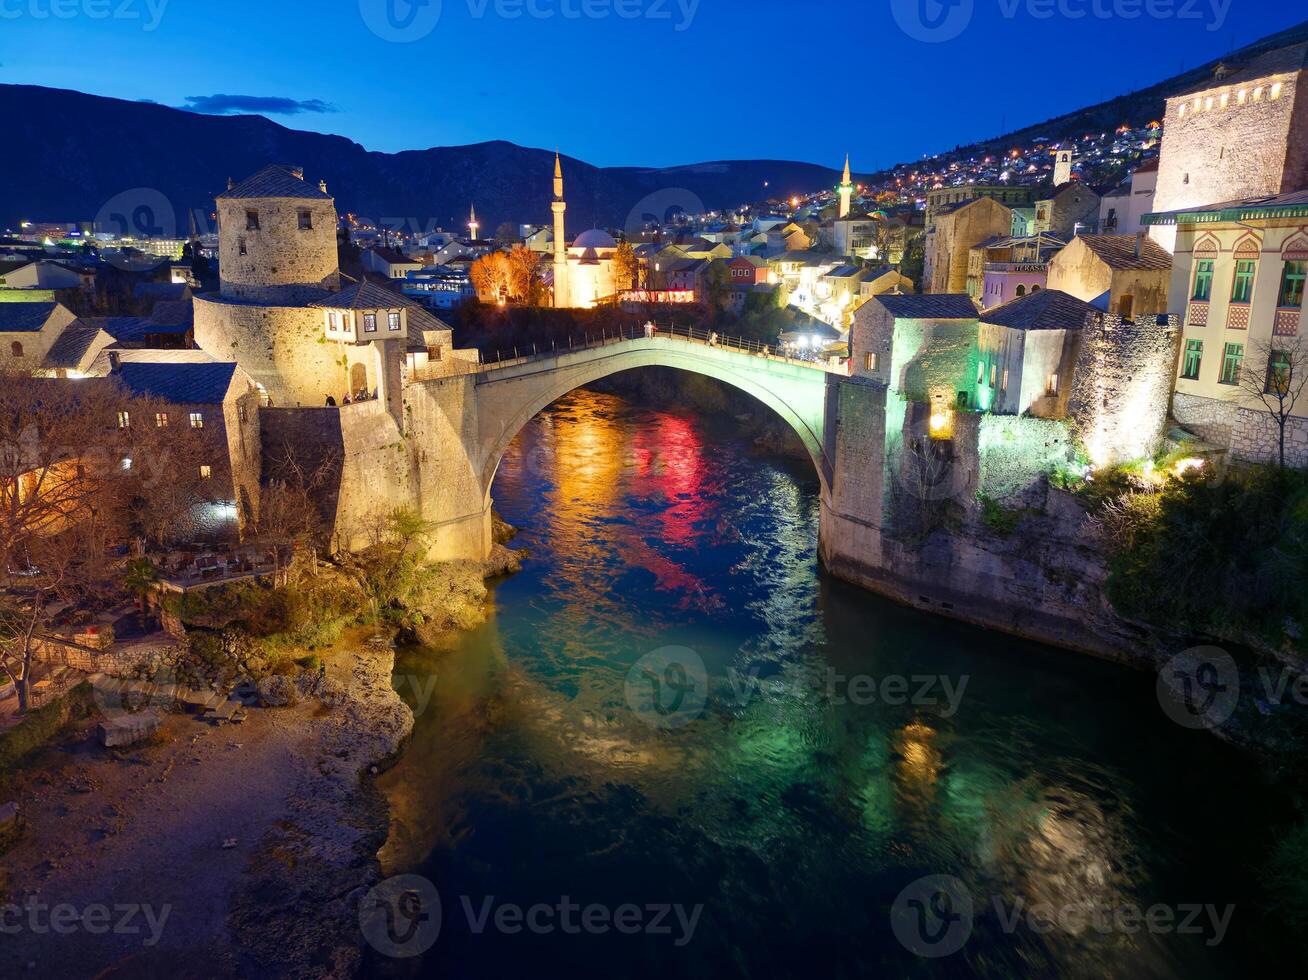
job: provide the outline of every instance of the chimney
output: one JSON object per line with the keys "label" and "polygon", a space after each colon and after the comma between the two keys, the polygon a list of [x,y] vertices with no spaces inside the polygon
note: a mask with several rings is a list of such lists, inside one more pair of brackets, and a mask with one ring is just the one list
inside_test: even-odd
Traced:
{"label": "chimney", "polygon": [[320,179],[319,184],[319,188],[322,193],[327,193],[327,187],[325,179]]}
{"label": "chimney", "polygon": [[1134,255],[1137,260],[1141,257],[1143,248],[1143,243],[1147,233],[1143,231],[1138,231],[1135,236]]}
{"label": "chimney", "polygon": [[229,176],[227,183],[227,190],[231,191],[234,187],[234,180]]}

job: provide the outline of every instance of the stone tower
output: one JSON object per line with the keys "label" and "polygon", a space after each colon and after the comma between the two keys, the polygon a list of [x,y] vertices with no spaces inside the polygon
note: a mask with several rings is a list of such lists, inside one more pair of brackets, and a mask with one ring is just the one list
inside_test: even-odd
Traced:
{"label": "stone tower", "polygon": [[567,243],[565,232],[565,220],[566,204],[564,200],[563,179],[560,156],[556,153],[553,183],[553,201],[551,207],[553,214],[553,264],[554,286],[554,307],[563,308],[569,306]]}
{"label": "stone tower", "polygon": [[848,216],[851,209],[854,186],[852,182],[849,155],[847,154],[841,183],[838,188],[840,201],[839,208],[839,217],[844,218]]}
{"label": "stone tower", "polygon": [[340,288],[336,238],[337,216],[333,199],[326,193],[325,184],[311,185],[304,181],[302,168],[271,165],[219,195],[216,200],[219,226],[219,255],[222,295],[229,299],[274,303],[308,302]]}
{"label": "stone tower", "polygon": [[305,183],[302,169],[275,164],[230,187],[216,199],[219,222],[220,292],[194,297],[194,334],[197,345],[220,360],[235,360],[259,385],[276,406],[321,405],[326,394],[342,391],[341,370],[334,348],[324,343],[323,312],[308,305],[334,295],[340,284],[337,251],[337,212],[324,184]]}
{"label": "stone tower", "polygon": [[1072,174],[1073,156],[1072,151],[1067,149],[1060,149],[1055,152],[1055,162],[1053,182],[1056,189],[1071,181]]}

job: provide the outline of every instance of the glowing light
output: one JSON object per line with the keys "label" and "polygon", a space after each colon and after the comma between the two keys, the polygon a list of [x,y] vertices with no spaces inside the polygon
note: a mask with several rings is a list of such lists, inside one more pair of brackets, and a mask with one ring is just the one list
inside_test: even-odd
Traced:
{"label": "glowing light", "polygon": [[1179,478],[1183,477],[1186,473],[1201,471],[1206,463],[1203,459],[1190,457],[1179,460],[1173,465],[1172,470],[1175,477]]}
{"label": "glowing light", "polygon": [[929,420],[930,432],[933,438],[948,438],[952,425],[952,413],[944,409],[934,411]]}

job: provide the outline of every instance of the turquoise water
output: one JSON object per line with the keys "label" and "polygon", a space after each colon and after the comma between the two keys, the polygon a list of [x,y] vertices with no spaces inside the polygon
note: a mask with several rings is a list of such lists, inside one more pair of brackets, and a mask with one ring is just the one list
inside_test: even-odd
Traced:
{"label": "turquoise water", "polygon": [[[825,577],[816,560],[818,485],[807,464],[770,461],[751,454],[745,425],[709,423],[689,411],[643,409],[614,396],[579,391],[531,422],[506,458],[495,483],[496,505],[532,553],[524,571],[495,588],[492,619],[444,648],[403,651],[395,684],[419,715],[411,749],[383,782],[395,818],[385,871],[424,875],[441,894],[440,936],[422,957],[400,961],[374,955],[367,971],[382,976],[489,977],[1087,976],[1207,978],[1287,964],[1295,943],[1272,911],[1260,869],[1291,812],[1262,769],[1211,737],[1172,725],[1155,702],[1151,676],[907,610]],[[915,880],[948,875],[936,919],[914,919]],[[538,906],[535,931],[492,918],[504,906]],[[599,911],[588,928],[565,929],[564,899]],[[1155,930],[1134,928],[1130,909],[1157,906]],[[623,933],[601,916],[633,905]],[[1040,909],[1061,910],[1047,929]]]}

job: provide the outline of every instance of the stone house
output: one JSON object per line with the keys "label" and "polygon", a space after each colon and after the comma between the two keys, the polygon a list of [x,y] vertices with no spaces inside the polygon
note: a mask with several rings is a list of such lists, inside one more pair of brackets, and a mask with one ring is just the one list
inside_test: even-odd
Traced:
{"label": "stone house", "polygon": [[967,291],[983,308],[998,306],[1047,287],[1048,262],[1067,242],[1055,236],[1037,235],[1026,237],[1000,237],[980,244],[969,252]]}
{"label": "stone house", "polygon": [[0,302],[0,363],[22,370],[35,370],[42,366],[51,350],[65,331],[76,319],[70,310],[57,302]]}
{"label": "stone house", "polygon": [[[1154,209],[1160,213],[1171,213],[1219,203],[1286,194],[1308,186],[1308,46],[1305,42],[1257,54],[1247,61],[1220,65],[1210,80],[1167,100]],[[1171,225],[1151,225],[1151,234],[1170,251],[1176,229]]]}
{"label": "stone house", "polygon": [[885,293],[893,293],[913,294],[916,290],[913,280],[903,275],[896,269],[890,266],[880,266],[869,269],[859,285],[859,298],[860,302]]}
{"label": "stone house", "polygon": [[1049,262],[1047,288],[1059,290],[1127,319],[1167,313],[1173,258],[1157,243],[1142,232],[1134,236],[1118,235],[1083,235],[1074,239]]}
{"label": "stone house", "polygon": [[[1180,321],[1183,333],[1172,407],[1178,421],[1207,439],[1230,448],[1237,457],[1258,460],[1272,459],[1279,436],[1259,399],[1240,390],[1241,372],[1272,373],[1278,350],[1283,358],[1298,350],[1304,317],[1305,280],[1308,276],[1308,190],[1290,194],[1150,215],[1145,224],[1174,230],[1176,249],[1171,286],[1171,311]],[[1287,434],[1295,465],[1308,465],[1308,403],[1295,405]]]}
{"label": "stone house", "polygon": [[140,424],[200,430],[211,455],[199,463],[201,480],[213,481],[212,503],[197,504],[192,518],[197,534],[209,537],[238,537],[257,520],[262,462],[259,408],[262,398],[252,378],[232,362],[206,362],[160,363],[124,362],[111,376],[132,395],[162,400],[174,406],[153,420],[142,420]]}
{"label": "stone house", "polygon": [[981,313],[978,335],[979,356],[975,405],[996,414],[1025,415],[1054,419],[1065,417],[1083,329],[1088,319],[1099,313],[1087,303],[1059,291],[1047,289],[1021,297]]}
{"label": "stone house", "polygon": [[376,246],[363,250],[360,254],[360,262],[365,270],[393,279],[405,279],[410,272],[422,271],[423,263],[402,253],[396,249],[380,246]]}
{"label": "stone house", "polygon": [[1009,208],[990,197],[979,197],[947,208],[938,213],[928,228],[925,248],[924,291],[928,293],[957,294],[966,292],[968,269],[968,252],[975,246],[990,239],[1008,235],[1012,226],[1012,213]]}
{"label": "stone house", "polygon": [[1099,194],[1092,189],[1076,182],[1069,182],[1053,189],[1049,196],[1037,200],[1035,208],[1034,234],[1051,234],[1067,240],[1080,233],[1096,231],[1101,199]]}
{"label": "stone house", "polygon": [[969,184],[935,188],[926,192],[926,223],[928,228],[940,213],[964,203],[981,198],[991,198],[1012,209],[1030,207],[1034,204],[1035,187],[1027,186],[1016,186],[1005,183],[993,184]]}

